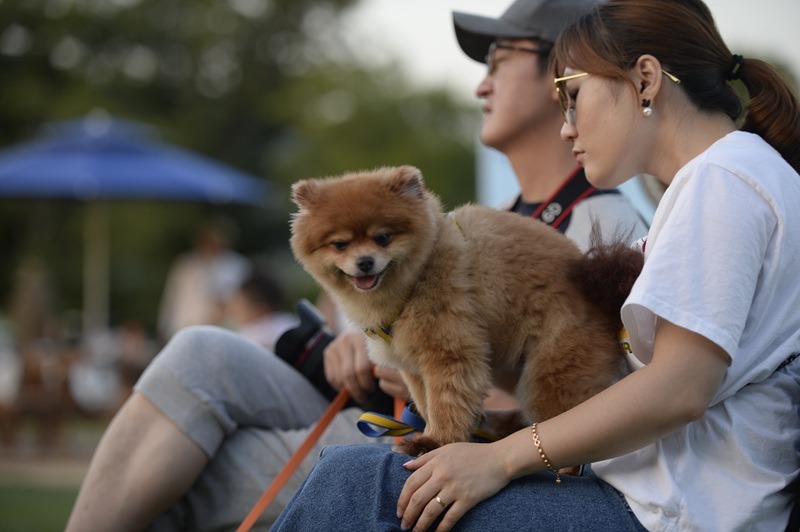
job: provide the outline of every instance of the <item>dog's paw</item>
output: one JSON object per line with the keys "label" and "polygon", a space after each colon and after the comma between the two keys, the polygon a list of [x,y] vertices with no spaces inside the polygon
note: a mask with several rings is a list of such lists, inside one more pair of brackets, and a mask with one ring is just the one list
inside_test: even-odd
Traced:
{"label": "dog's paw", "polygon": [[393,450],[400,453],[409,455],[413,457],[418,457],[439,447],[440,445],[431,438],[423,436],[416,437],[418,438],[404,440],[394,445]]}

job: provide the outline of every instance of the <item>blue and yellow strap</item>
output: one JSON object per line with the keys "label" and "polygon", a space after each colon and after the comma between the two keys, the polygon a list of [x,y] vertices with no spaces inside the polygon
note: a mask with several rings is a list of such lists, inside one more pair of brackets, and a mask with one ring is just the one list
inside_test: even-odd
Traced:
{"label": "blue and yellow strap", "polygon": [[370,437],[397,436],[404,436],[416,431],[420,431],[424,430],[425,422],[423,418],[417,414],[413,402],[404,408],[400,421],[390,416],[374,412],[366,412],[362,414],[357,422],[357,426],[362,433]]}
{"label": "blue and yellow strap", "polygon": [[374,338],[378,338],[382,339],[388,343],[392,343],[392,325],[384,325],[378,328],[364,328],[363,330],[365,334]]}
{"label": "blue and yellow strap", "polygon": [[[422,432],[426,424],[415,408],[414,403],[411,403],[403,410],[400,421],[387,415],[374,412],[366,412],[362,414],[357,422],[357,426],[364,435],[371,437],[396,436],[405,436],[414,432]],[[489,429],[479,425],[471,431],[471,441],[481,443],[493,442],[499,439],[498,435]]]}

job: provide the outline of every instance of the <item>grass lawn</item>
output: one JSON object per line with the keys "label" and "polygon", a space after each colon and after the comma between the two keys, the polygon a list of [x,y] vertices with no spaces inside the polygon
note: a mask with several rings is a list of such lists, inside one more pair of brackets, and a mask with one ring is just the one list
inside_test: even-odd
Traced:
{"label": "grass lawn", "polygon": [[95,419],[78,416],[71,416],[64,421],[60,446],[56,449],[45,452],[37,445],[37,424],[29,418],[21,423],[13,449],[0,448],[0,532],[63,532],[90,457],[107,423],[108,419]]}
{"label": "grass lawn", "polygon": [[34,487],[21,485],[3,484],[0,488],[0,529],[4,532],[54,532],[63,530],[77,494],[78,488],[58,487]]}

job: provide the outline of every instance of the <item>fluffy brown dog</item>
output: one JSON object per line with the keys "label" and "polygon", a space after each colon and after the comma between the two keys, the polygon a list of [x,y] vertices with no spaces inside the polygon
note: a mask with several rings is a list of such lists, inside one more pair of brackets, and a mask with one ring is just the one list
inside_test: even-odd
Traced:
{"label": "fluffy brown dog", "polygon": [[583,254],[572,241],[545,224],[511,213],[475,205],[462,206],[444,217],[438,197],[425,190],[419,170],[407,166],[344,175],[339,178],[302,180],[292,187],[293,199],[300,209],[291,222],[291,247],[298,261],[335,299],[350,319],[369,332],[368,351],[375,363],[400,370],[427,425],[422,436],[401,444],[401,450],[414,456],[450,442],[467,441],[481,413],[483,399],[492,384],[517,394],[527,422],[544,420],[567,410],[607,387],[621,376],[623,354],[619,342],[619,309],[642,265],[641,254],[620,244]]}

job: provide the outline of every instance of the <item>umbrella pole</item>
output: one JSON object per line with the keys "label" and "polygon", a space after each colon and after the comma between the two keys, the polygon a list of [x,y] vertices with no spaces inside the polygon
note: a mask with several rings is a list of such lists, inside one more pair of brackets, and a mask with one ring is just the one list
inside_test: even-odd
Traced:
{"label": "umbrella pole", "polygon": [[104,331],[108,328],[109,315],[109,287],[110,283],[109,266],[110,261],[109,222],[108,204],[101,201],[89,201],[86,205],[84,220],[84,233],[83,298],[84,302],[83,317],[83,338],[91,338]]}

